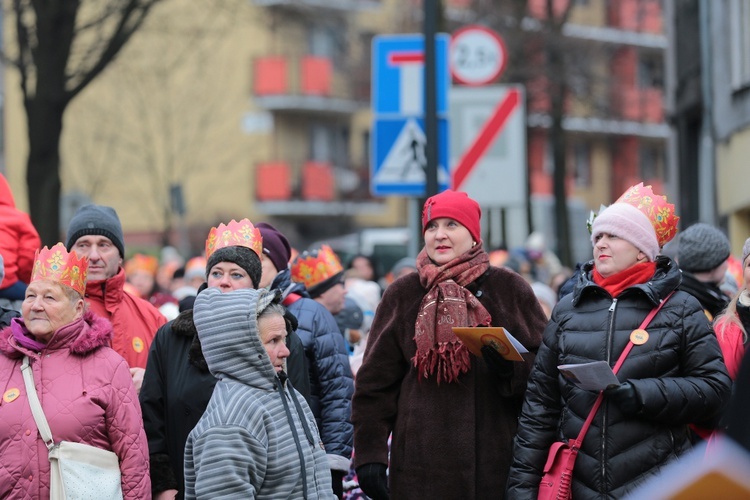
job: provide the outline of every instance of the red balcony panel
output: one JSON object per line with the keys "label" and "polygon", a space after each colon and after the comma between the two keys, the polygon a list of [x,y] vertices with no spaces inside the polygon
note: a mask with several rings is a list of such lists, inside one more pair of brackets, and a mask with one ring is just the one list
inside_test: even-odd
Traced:
{"label": "red balcony panel", "polygon": [[662,123],[664,120],[664,114],[663,93],[661,89],[655,88],[647,88],[642,90],[643,102],[643,120],[650,123]]}
{"label": "red balcony panel", "polygon": [[608,18],[609,16],[609,25],[616,28],[632,31],[637,31],[639,27],[639,0],[614,0],[609,3]]}
{"label": "red balcony panel", "polygon": [[254,91],[255,95],[270,95],[287,94],[289,90],[287,61],[285,57],[271,56],[266,57],[259,57],[254,62]]}
{"label": "red balcony panel", "polygon": [[622,86],[617,89],[617,93],[615,97],[616,107],[618,114],[622,119],[636,121],[640,121],[642,116],[641,101],[641,97],[639,89],[632,87],[622,87]]}
{"label": "red balcony panel", "polygon": [[638,56],[634,47],[624,47],[617,50],[614,54],[611,60],[611,71],[617,83],[627,85],[635,85],[637,80]]}
{"label": "red balcony panel", "polygon": [[531,172],[531,193],[534,195],[553,195],[553,188],[552,177],[546,173],[536,171],[538,172]]}
{"label": "red balcony panel", "polygon": [[449,0],[447,1],[447,5],[448,7],[459,8],[467,8],[471,6],[472,2],[472,0]]}
{"label": "red balcony panel", "polygon": [[639,140],[635,137],[622,137],[617,142],[612,161],[612,179],[613,199],[617,199],[627,188],[642,181],[639,177]]}
{"label": "red balcony panel", "polygon": [[274,162],[259,164],[256,169],[256,199],[259,201],[284,201],[291,199],[291,181],[290,168],[288,164],[283,162]]}
{"label": "red balcony panel", "polygon": [[331,95],[332,79],[332,64],[329,58],[310,56],[306,56],[301,59],[301,92],[306,95],[318,95],[327,96]]}
{"label": "red balcony panel", "polygon": [[330,164],[325,162],[317,162],[309,161],[304,164],[302,175],[302,198],[309,201],[333,201],[335,196],[335,180],[332,168]]}
{"label": "red balcony panel", "polygon": [[542,76],[533,78],[527,85],[528,99],[529,112],[548,112],[551,106],[548,83],[546,77]]}
{"label": "red balcony panel", "polygon": [[[547,19],[547,0],[528,0],[528,11],[530,16],[539,19]],[[554,0],[553,7],[553,13],[555,17],[560,16],[567,8],[571,0]]]}
{"label": "red balcony panel", "polygon": [[641,10],[642,13],[641,26],[642,31],[650,33],[663,33],[663,14],[661,4],[659,0],[647,0],[642,3]]}
{"label": "red balcony panel", "polygon": [[637,31],[653,33],[663,33],[663,28],[662,9],[659,0],[610,0],[608,10],[608,17],[609,25],[616,28],[631,31]]}

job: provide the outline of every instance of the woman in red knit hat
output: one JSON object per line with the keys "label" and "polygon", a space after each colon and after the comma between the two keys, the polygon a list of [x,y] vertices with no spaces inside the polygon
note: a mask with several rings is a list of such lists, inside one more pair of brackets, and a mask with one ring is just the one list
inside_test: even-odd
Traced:
{"label": "woman in red knit hat", "polygon": [[[357,376],[353,406],[355,465],[361,489],[372,499],[397,498],[497,498],[504,490],[511,459],[511,448],[524,389],[546,320],[529,284],[511,270],[490,266],[487,252],[483,249],[480,226],[481,207],[465,193],[448,190],[426,200],[422,215],[425,246],[417,257],[417,271],[397,279],[386,289],[373,320],[362,365]],[[510,362],[485,350],[486,360],[473,356],[452,331],[452,327],[503,326],[530,351],[521,362]],[[389,460],[388,438],[393,434]]]}

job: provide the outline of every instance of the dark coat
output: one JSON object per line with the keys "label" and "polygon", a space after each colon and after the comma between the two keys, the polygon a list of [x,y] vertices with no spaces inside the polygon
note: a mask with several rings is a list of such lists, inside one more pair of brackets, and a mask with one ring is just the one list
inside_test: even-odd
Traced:
{"label": "dark coat", "polygon": [[700,281],[691,273],[683,271],[683,279],[679,288],[694,296],[700,303],[710,320],[716,317],[724,310],[729,303],[730,299],[718,286],[713,283]]}
{"label": "dark coat", "polygon": [[354,389],[353,377],[343,336],[334,318],[324,306],[312,299],[304,297],[286,307],[297,317],[299,323],[297,331],[303,344],[310,370],[310,378],[311,392],[310,405],[317,422],[321,437],[332,469],[343,470],[348,469],[352,450],[351,400]]}
{"label": "dark coat", "polygon": [[[204,413],[213,392],[216,380],[209,371],[200,346],[191,309],[183,312],[175,319],[159,329],[151,345],[142,388],[139,396],[150,453],[152,491],[156,493],[170,489],[179,489],[178,498],[183,498],[184,479],[183,475],[185,443],[190,432]],[[298,389],[309,402],[309,384],[306,380],[307,370],[299,337],[295,334],[288,337],[290,355],[287,360],[287,368],[293,386],[304,388]]]}
{"label": "dark coat", "polygon": [[[605,399],[586,436],[575,464],[573,483],[573,498],[621,498],[660,470],[664,465],[690,448],[688,424],[706,422],[719,415],[730,394],[730,383],[718,344],[700,304],[690,294],[677,290],[646,328],[650,336],[645,344],[634,346],[617,375],[620,381],[629,381],[635,388],[642,407],[634,417],[626,417],[616,405]],[[590,279],[594,261],[586,264],[574,292],[558,303],[546,330],[527,389],[516,442],[508,489],[508,499],[535,499],[544,463],[551,444],[556,441],[576,438],[596,399],[596,392],[582,390],[569,383],[558,372],[557,365],[605,360],[613,366],[628,342],[631,334],[657,304],[681,283],[680,271],[670,258],[658,257],[656,273],[649,282],[628,288],[615,299]]]}
{"label": "dark coat", "polygon": [[353,429],[351,422],[351,401],[354,390],[354,382],[344,338],[333,315],[321,304],[310,298],[303,285],[291,282],[290,269],[278,273],[270,288],[284,291],[286,308],[298,319],[297,332],[302,342],[309,367],[311,391],[310,406],[315,417],[328,458],[331,469],[341,471],[349,470],[352,451]]}
{"label": "dark coat", "polygon": [[13,309],[7,309],[3,307],[0,307],[0,329],[4,328],[10,325],[12,319],[14,318],[21,317],[20,312]]}
{"label": "dark coat", "polygon": [[470,369],[455,382],[438,384],[434,377],[427,379],[419,376],[412,360],[416,352],[415,323],[426,289],[421,286],[419,276],[416,272],[398,279],[387,288],[375,314],[362,366],[357,373],[352,419],[355,427],[355,466],[371,463],[388,464],[388,436],[392,432],[389,481],[391,498],[459,498],[464,499],[499,498],[504,490],[511,461],[511,450],[525,387],[546,321],[544,314],[528,283],[519,275],[508,269],[492,267],[467,288],[476,296],[492,317],[492,326],[503,326],[530,351],[523,362],[513,363],[514,372],[510,378],[498,379],[490,373],[486,364],[472,355]]}

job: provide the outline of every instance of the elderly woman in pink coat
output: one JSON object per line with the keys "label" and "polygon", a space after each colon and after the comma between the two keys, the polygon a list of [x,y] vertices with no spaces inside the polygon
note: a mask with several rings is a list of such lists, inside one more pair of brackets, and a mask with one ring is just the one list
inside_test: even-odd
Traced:
{"label": "elderly woman in pink coat", "polygon": [[0,334],[0,499],[49,498],[50,470],[47,447],[41,438],[31,411],[21,370],[24,355],[29,357],[36,389],[55,442],[63,440],[82,443],[114,452],[119,458],[123,498],[128,499],[150,498],[149,454],[137,397],[126,362],[109,346],[112,330],[110,322],[86,311],[83,296],[89,260],[67,252],[61,243],[37,252],[31,279],[22,304],[22,317],[14,319]]}

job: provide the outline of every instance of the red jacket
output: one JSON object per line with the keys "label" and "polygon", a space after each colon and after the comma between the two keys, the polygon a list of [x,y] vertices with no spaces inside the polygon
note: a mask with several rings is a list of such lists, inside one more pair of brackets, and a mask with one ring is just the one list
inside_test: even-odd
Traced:
{"label": "red jacket", "polygon": [[39,435],[29,404],[21,370],[22,356],[28,355],[41,405],[55,441],[63,440],[83,443],[112,451],[118,455],[121,470],[123,495],[126,500],[150,498],[149,456],[140,407],[127,365],[122,358],[107,346],[112,333],[110,323],[88,311],[83,318],[59,329],[39,354],[18,344],[9,327],[0,332],[0,386],[4,392],[0,410],[0,499],[49,498],[50,467],[47,448]]}
{"label": "red jacket", "polygon": [[28,215],[16,208],[10,187],[4,176],[0,173],[0,253],[4,261],[5,276],[0,285],[0,290],[15,284],[18,280],[29,283],[32,270],[35,251],[41,247],[41,240]]}
{"label": "red jacket", "polygon": [[150,346],[158,328],[167,322],[166,318],[152,305],[147,301],[124,292],[125,276],[124,271],[121,267],[116,275],[106,280],[88,281],[86,287],[86,300],[91,311],[107,319],[112,323],[113,331],[111,347],[126,360],[131,368],[137,367],[145,369]]}
{"label": "red jacket", "polygon": [[714,326],[714,331],[716,334],[730,378],[735,381],[745,352],[744,334],[739,325],[727,321],[726,318],[720,318]]}

